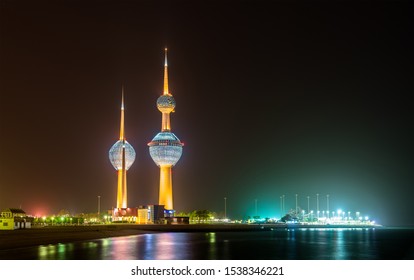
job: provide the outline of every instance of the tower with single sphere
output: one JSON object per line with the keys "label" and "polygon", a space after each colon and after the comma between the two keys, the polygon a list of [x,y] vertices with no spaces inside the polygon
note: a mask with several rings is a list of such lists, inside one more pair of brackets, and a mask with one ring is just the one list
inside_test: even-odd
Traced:
{"label": "tower with single sphere", "polygon": [[127,172],[135,160],[136,155],[135,151],[131,145],[126,141],[124,133],[124,94],[122,89],[121,115],[120,132],[120,136],[118,141],[110,148],[109,153],[109,157],[110,161],[115,169],[118,173],[117,196],[117,208],[127,208],[127,177],[126,179]]}
{"label": "tower with single sphere", "polygon": [[148,143],[150,155],[156,164],[160,169],[159,205],[164,205],[166,210],[173,210],[172,171],[172,167],[177,163],[181,156],[184,144],[171,132],[170,115],[174,111],[176,104],[172,95],[169,91],[168,82],[168,74],[167,49],[165,49],[164,80],[164,86],[163,93],[157,100],[156,104],[158,109],[162,114],[162,120],[161,131],[154,137],[150,143]]}

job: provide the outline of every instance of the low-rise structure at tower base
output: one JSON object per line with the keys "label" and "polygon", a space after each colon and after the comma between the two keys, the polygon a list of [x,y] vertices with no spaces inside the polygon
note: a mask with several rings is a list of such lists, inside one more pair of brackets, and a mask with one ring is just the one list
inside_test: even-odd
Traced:
{"label": "low-rise structure at tower base", "polygon": [[115,208],[107,212],[112,218],[112,223],[126,223],[147,224],[162,224],[166,223],[165,216],[165,212],[169,212],[164,209],[164,205],[141,205],[141,206],[130,208]]}

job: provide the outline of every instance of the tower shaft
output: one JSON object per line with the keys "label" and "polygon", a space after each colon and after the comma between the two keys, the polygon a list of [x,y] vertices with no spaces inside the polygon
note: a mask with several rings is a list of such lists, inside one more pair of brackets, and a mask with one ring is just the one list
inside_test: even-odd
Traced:
{"label": "tower shaft", "polygon": [[117,208],[127,208],[127,189],[126,174],[126,170],[120,170],[122,169],[118,170],[118,175],[117,202]]}
{"label": "tower shaft", "polygon": [[162,129],[160,130],[165,131],[171,131],[170,120],[170,113],[164,113],[163,111],[162,116]]}
{"label": "tower shaft", "polygon": [[170,210],[174,209],[173,206],[172,184],[172,165],[161,165],[160,168],[160,178],[159,199],[159,205],[164,205],[165,209]]}
{"label": "tower shaft", "polygon": [[117,208],[126,208],[127,206],[127,185],[126,176],[125,155],[125,147],[123,147],[122,150],[122,165],[121,169],[118,170],[118,185],[117,204]]}

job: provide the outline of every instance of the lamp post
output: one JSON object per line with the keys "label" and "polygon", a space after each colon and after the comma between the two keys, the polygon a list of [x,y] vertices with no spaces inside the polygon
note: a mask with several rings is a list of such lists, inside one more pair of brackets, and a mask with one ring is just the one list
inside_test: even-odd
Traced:
{"label": "lamp post", "polygon": [[226,207],[226,202],[227,198],[225,196],[224,198],[224,212],[225,220],[227,220]]}
{"label": "lamp post", "polygon": [[309,200],[310,202],[310,196],[307,196],[308,206],[308,215],[310,211],[310,205]]}
{"label": "lamp post", "polygon": [[100,196],[98,196],[98,219],[100,215]]}
{"label": "lamp post", "polygon": [[317,218],[319,221],[319,194],[317,194]]}
{"label": "lamp post", "polygon": [[298,210],[298,194],[295,194],[295,213],[297,216]]}
{"label": "lamp post", "polygon": [[329,194],[327,194],[326,198],[327,196],[327,218],[329,218]]}
{"label": "lamp post", "polygon": [[255,216],[257,216],[257,199],[255,199]]}
{"label": "lamp post", "polygon": [[338,209],[340,210],[337,210],[337,211],[338,216],[337,214],[338,218],[339,222],[341,219],[342,210]]}
{"label": "lamp post", "polygon": [[283,216],[283,211],[282,200],[282,196],[280,196],[280,211],[281,215],[280,213],[282,219]]}

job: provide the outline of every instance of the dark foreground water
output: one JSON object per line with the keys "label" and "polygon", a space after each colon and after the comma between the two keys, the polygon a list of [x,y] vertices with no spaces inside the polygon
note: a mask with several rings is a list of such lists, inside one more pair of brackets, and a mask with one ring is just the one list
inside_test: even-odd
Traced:
{"label": "dark foreground water", "polygon": [[297,229],[295,230],[281,230],[257,232],[221,232],[199,233],[157,233],[123,237],[108,238],[95,240],[63,244],[39,246],[10,250],[0,250],[0,259],[86,259],[101,260],[130,259],[144,259],[148,260],[165,259],[169,260],[176,259],[250,259],[254,260],[267,259],[308,259],[319,260],[342,259],[363,259],[374,260],[383,259],[387,260],[396,259],[414,259],[414,229]]}

